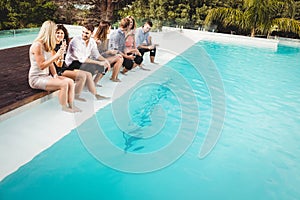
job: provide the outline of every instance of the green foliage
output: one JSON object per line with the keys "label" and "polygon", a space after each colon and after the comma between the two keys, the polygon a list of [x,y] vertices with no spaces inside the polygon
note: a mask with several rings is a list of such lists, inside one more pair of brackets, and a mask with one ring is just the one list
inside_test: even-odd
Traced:
{"label": "green foliage", "polygon": [[274,20],[273,19],[272,25],[278,28],[279,30],[287,32],[295,33],[299,35],[300,35],[300,21],[294,19],[286,18],[278,18]]}
{"label": "green foliage", "polygon": [[[182,26],[192,28],[204,27],[209,28],[223,32],[229,32],[232,30],[239,34],[251,35],[258,34],[269,34],[274,27],[291,32],[296,33],[300,35],[298,26],[300,18],[300,0],[122,0],[117,3],[117,9],[114,13],[115,24],[117,25],[119,20],[125,16],[132,15],[136,20],[138,26],[140,26],[148,19],[152,20],[154,25],[153,29],[160,29],[163,25],[174,26]],[[83,17],[87,16],[85,12],[74,11],[74,4],[70,2],[63,3],[65,7],[62,11],[53,1],[39,0],[0,0],[0,29],[6,29],[32,27],[40,26],[42,22],[48,19],[54,20],[58,19],[62,20],[66,23],[73,24],[74,15]],[[64,12],[63,18],[61,18],[60,12]],[[102,0],[96,0],[95,3],[100,3]]]}
{"label": "green foliage", "polygon": [[194,14],[192,15],[192,19],[195,23],[195,24],[199,26],[204,24],[204,21],[208,13],[209,8],[205,5],[201,6],[203,7],[197,7],[195,10]]}
{"label": "green foliage", "polygon": [[1,0],[0,3],[0,17],[1,15],[0,29],[16,29],[30,27],[36,27],[42,24],[46,20],[50,19],[54,20],[53,17],[57,7],[54,2],[43,0],[25,0],[21,1],[17,0]]}
{"label": "green foliage", "polygon": [[243,0],[144,0],[135,0],[129,5],[125,7],[118,12],[120,18],[124,17],[127,15],[133,15],[137,19],[149,19],[157,21],[162,24],[176,26],[174,25],[192,26],[199,26],[204,24],[204,20],[207,14],[209,9],[219,7],[236,7],[234,8],[242,7]]}
{"label": "green foliage", "polygon": [[299,20],[300,20],[300,1],[295,1],[295,14],[294,19]]}
{"label": "green foliage", "polygon": [[[278,20],[275,20],[279,18],[292,19],[295,15],[296,12],[294,0],[263,0],[265,1],[257,0],[244,0],[244,3],[242,9],[224,8],[219,8],[211,9],[208,14],[205,20],[205,24],[208,25],[213,23],[220,24],[225,27],[235,27],[243,31],[251,30],[251,36],[255,36],[256,33],[264,34],[265,35],[269,35],[272,27],[277,23],[282,22]],[[292,24],[290,21],[285,20],[285,21],[277,25],[277,27],[282,28],[281,31],[289,31],[298,34],[300,37],[299,27],[299,23],[295,23],[294,20]],[[292,26],[288,29],[287,26]]]}

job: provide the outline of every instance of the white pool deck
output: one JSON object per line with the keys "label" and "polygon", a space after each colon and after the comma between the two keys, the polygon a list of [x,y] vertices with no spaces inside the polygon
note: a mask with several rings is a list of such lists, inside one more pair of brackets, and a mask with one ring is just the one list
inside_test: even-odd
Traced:
{"label": "white pool deck", "polygon": [[97,89],[100,94],[112,97],[111,99],[107,100],[98,101],[93,98],[91,94],[85,91],[81,95],[89,100],[86,102],[75,101],[76,105],[84,111],[80,113],[73,114],[61,111],[56,94],[36,101],[10,112],[0,116],[0,181],[23,165],[30,161],[37,155],[51,146],[69,133],[73,129],[92,116],[97,111],[110,103],[114,99],[119,97],[135,85],[165,64],[200,40],[210,40],[228,43],[233,43],[270,48],[276,50],[278,42],[277,40],[270,40],[232,35],[214,33],[192,30],[182,30],[171,28],[164,28],[163,32],[156,33],[152,33],[155,43],[159,43],[156,61],[160,64],[150,64],[148,54],[144,55],[145,62],[145,67],[151,69],[151,71],[145,71],[138,68],[128,73],[127,76],[120,74],[121,83],[114,83],[109,80],[109,75],[107,75],[99,82],[104,86]]}

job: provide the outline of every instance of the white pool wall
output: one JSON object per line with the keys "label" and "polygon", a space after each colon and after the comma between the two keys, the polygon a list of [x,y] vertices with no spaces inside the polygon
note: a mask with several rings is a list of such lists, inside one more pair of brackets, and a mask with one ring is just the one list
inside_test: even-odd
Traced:
{"label": "white pool wall", "polygon": [[254,37],[243,36],[239,35],[227,34],[212,32],[194,30],[188,29],[184,29],[182,30],[178,28],[165,27],[164,26],[162,30],[163,32],[172,31],[176,31],[181,32],[186,36],[196,41],[202,40],[218,42],[226,44],[233,44],[249,46],[254,47],[265,48],[269,48],[275,51],[277,50],[277,45],[278,47],[279,40],[273,39],[258,38]]}

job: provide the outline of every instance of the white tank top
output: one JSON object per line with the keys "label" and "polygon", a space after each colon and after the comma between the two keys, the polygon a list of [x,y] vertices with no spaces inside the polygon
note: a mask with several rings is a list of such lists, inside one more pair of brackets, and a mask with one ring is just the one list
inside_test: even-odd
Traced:
{"label": "white tank top", "polygon": [[[30,61],[31,67],[30,65],[29,76],[29,80],[34,77],[39,76],[48,76],[49,74],[49,67],[44,68],[46,69],[41,70],[37,64],[35,57],[31,50],[32,46],[31,45],[29,53]],[[43,53],[45,60],[46,60],[50,59],[52,55],[51,52],[46,52],[43,47]]]}

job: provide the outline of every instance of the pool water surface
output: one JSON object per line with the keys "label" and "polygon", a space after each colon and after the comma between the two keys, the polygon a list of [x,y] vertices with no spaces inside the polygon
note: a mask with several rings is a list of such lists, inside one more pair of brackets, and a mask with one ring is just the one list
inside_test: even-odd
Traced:
{"label": "pool water surface", "polygon": [[[37,156],[31,161],[0,182],[0,199],[170,199],[294,199],[300,198],[298,187],[300,183],[300,136],[299,132],[300,128],[300,68],[299,64],[300,52],[299,48],[279,46],[277,51],[261,48],[256,48],[201,41],[169,62],[113,103],[100,110],[96,114],[51,147]],[[216,68],[223,82],[219,89],[224,91],[226,108],[222,132],[211,152],[205,158],[199,159],[199,151],[205,140],[212,118],[213,106],[207,80],[219,78],[198,73],[200,68]],[[186,146],[171,147],[175,153],[178,148],[183,150],[176,155],[162,152],[177,141],[179,137]],[[127,155],[147,157],[150,153],[155,155],[140,163],[140,158],[126,160]],[[146,169],[134,174],[133,170]]]}

